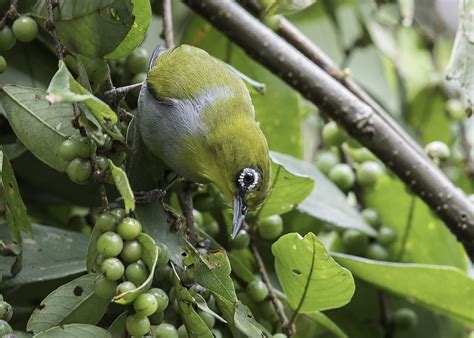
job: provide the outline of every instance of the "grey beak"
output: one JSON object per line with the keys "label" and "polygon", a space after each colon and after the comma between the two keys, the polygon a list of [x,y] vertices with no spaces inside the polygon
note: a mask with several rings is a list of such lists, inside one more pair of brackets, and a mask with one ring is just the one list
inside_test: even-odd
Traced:
{"label": "grey beak", "polygon": [[245,220],[245,217],[247,213],[247,207],[245,204],[244,197],[240,194],[238,194],[234,196],[233,214],[233,227],[231,239],[235,238],[239,231],[242,225]]}

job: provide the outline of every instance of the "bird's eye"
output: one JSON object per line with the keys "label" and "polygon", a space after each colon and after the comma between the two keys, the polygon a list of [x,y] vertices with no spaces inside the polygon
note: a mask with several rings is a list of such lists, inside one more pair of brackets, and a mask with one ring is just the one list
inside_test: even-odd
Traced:
{"label": "bird's eye", "polygon": [[259,187],[261,179],[261,175],[257,169],[249,168],[244,168],[238,175],[237,180],[237,184],[239,188],[245,191],[249,191],[257,189]]}

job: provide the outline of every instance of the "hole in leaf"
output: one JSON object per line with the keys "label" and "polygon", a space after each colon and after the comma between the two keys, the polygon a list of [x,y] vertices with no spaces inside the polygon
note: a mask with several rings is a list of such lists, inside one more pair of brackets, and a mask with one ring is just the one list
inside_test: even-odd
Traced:
{"label": "hole in leaf", "polygon": [[74,295],[78,297],[80,297],[82,295],[83,291],[84,291],[82,287],[78,286],[76,286],[73,291]]}
{"label": "hole in leaf", "polygon": [[188,256],[187,255],[186,251],[185,253],[184,251],[181,255],[184,257]]}
{"label": "hole in leaf", "polygon": [[300,270],[296,269],[292,269],[292,272],[297,275],[301,275],[302,274]]}
{"label": "hole in leaf", "polygon": [[246,316],[250,319],[254,318],[253,317],[253,316],[249,314]]}
{"label": "hole in leaf", "polygon": [[40,304],[38,307],[39,310],[41,310],[47,306],[44,304]]}

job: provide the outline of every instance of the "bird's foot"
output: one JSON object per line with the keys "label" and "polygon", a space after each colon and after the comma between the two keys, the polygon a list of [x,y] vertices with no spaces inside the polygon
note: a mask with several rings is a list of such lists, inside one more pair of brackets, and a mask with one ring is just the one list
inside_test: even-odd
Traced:
{"label": "bird's foot", "polygon": [[136,203],[141,204],[147,204],[156,201],[157,199],[161,199],[165,196],[166,192],[160,189],[151,189],[153,190],[145,191],[138,191],[134,192],[134,195]]}

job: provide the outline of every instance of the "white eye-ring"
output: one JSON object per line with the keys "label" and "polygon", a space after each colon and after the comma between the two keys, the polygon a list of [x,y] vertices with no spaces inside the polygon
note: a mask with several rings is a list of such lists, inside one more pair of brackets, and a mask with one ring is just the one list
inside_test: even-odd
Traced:
{"label": "white eye-ring", "polygon": [[261,177],[260,173],[256,169],[250,168],[244,168],[239,174],[237,181],[241,189],[248,191],[254,190],[259,186]]}

